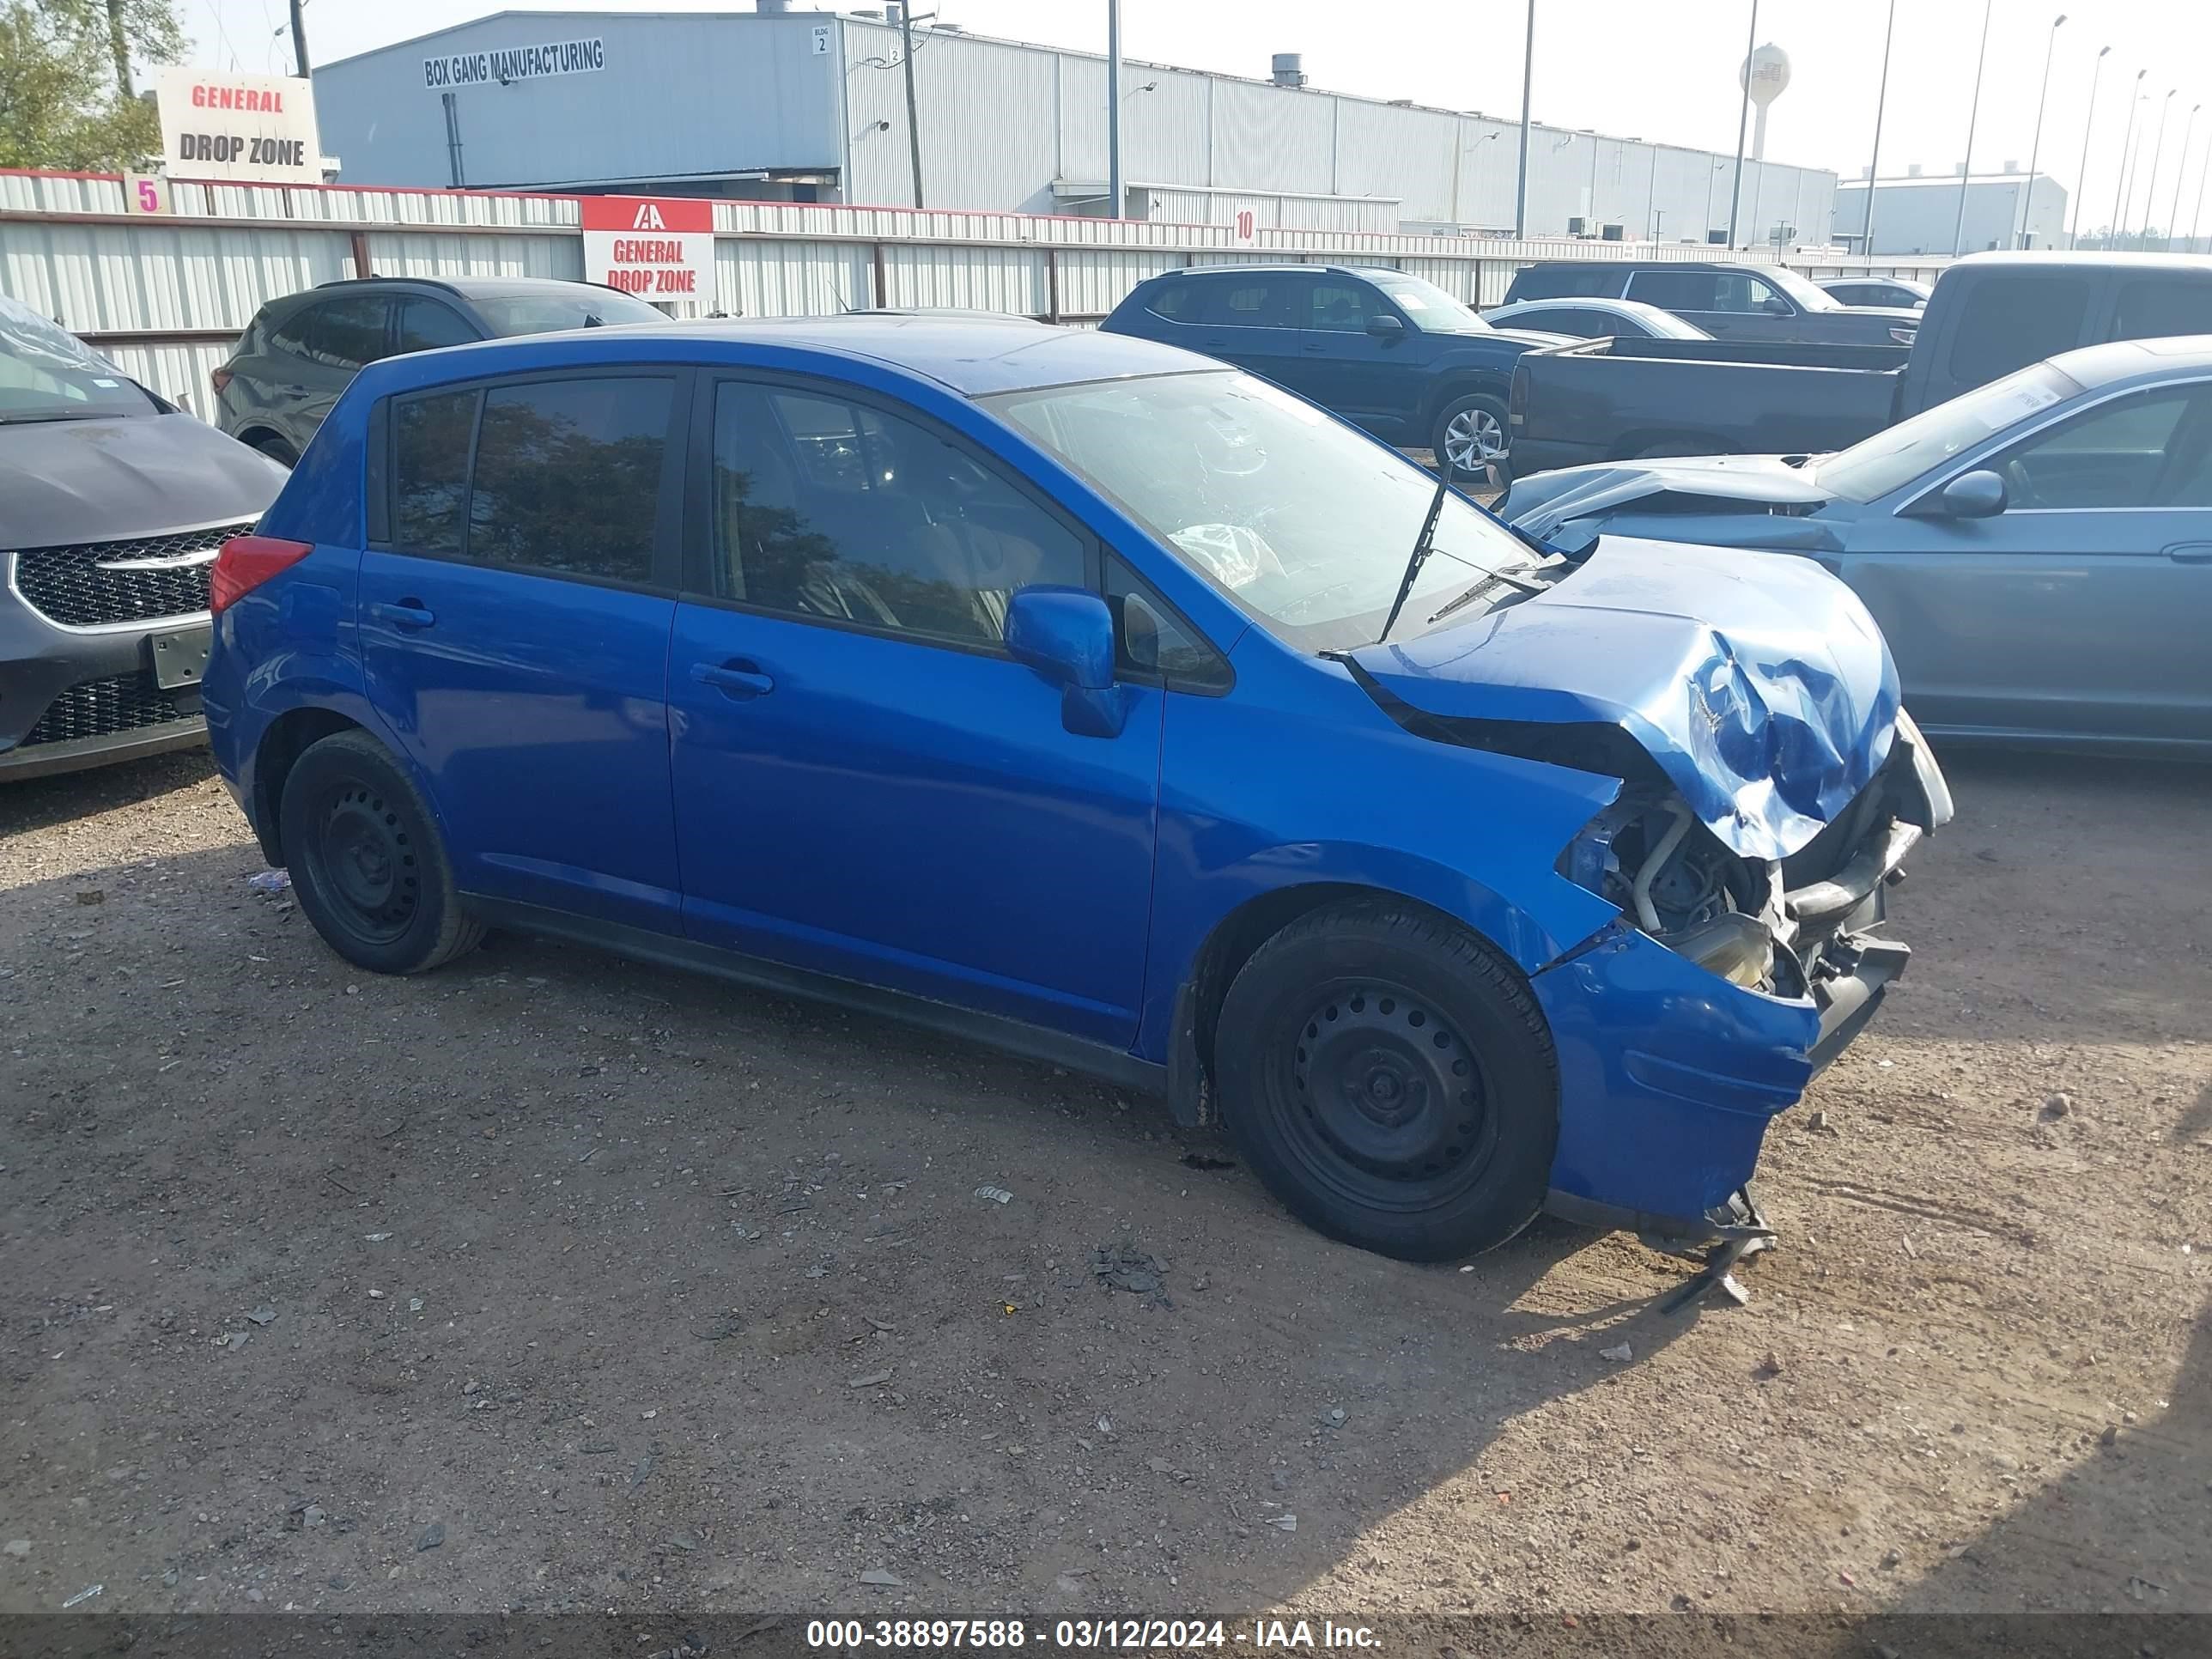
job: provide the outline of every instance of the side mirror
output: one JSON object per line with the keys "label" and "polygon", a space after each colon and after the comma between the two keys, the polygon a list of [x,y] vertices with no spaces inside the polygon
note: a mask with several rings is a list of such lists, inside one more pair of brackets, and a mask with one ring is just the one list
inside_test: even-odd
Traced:
{"label": "side mirror", "polygon": [[1978,519],[1996,516],[2006,511],[2008,492],[2003,477],[1993,470],[1979,469],[1960,475],[1945,485],[1938,498],[1944,516],[1958,519]]}
{"label": "side mirror", "polygon": [[1118,736],[1126,722],[1127,701],[1124,690],[1114,684],[1115,638],[1112,614],[1104,600],[1085,588],[1037,584],[1018,591],[1009,602],[1004,641],[1009,653],[1048,683],[1062,688],[1062,725],[1073,734],[1105,738]]}
{"label": "side mirror", "polygon": [[1770,315],[1785,317],[1795,314],[1792,307],[1787,301],[1778,297],[1771,297],[1762,303],[1762,310]]}
{"label": "side mirror", "polygon": [[1368,317],[1365,323],[1365,331],[1370,337],[1384,341],[1395,340],[1406,335],[1407,327],[1402,319],[1393,313],[1377,313]]}

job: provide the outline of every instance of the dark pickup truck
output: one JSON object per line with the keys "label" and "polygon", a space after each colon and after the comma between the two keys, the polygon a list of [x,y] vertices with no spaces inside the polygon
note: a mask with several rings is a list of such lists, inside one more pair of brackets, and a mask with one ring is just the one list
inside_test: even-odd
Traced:
{"label": "dark pickup truck", "polygon": [[2109,340],[2212,332],[2212,257],[2027,252],[1970,255],[1942,273],[1910,349],[1654,340],[1599,340],[1530,351],[1516,363],[1508,405],[1513,471],[1519,476],[1570,465],[1657,456],[1832,452],[1858,441],[1903,418],[2057,353]]}

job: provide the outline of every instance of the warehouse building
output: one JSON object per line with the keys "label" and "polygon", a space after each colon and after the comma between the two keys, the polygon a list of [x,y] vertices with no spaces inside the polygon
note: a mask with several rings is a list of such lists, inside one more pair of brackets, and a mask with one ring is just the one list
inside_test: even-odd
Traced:
{"label": "warehouse building", "polygon": [[[1107,64],[1104,57],[916,26],[910,67],[898,27],[880,15],[796,11],[762,0],[757,11],[726,13],[501,12],[319,68],[313,79],[324,149],[343,158],[343,183],[656,193],[912,206],[946,209],[1101,215],[1108,210]],[[1128,60],[1122,73],[1122,140],[1129,217],[1243,227],[1492,234],[1511,231],[1519,135],[1516,121],[1310,89],[1295,53],[1284,52],[1268,79],[1245,79]],[[1726,240],[1733,157],[1540,125],[1530,138],[1528,233],[1679,243]],[[1739,227],[1743,242],[1824,245],[1829,239],[1837,178],[1826,171],[1747,162]],[[908,69],[915,88],[909,141]]]}
{"label": "warehouse building", "polygon": [[[1843,181],[1836,189],[1834,239],[1853,252],[1877,255],[1952,254],[1955,244],[1961,253],[2024,246],[2043,249],[2063,246],[2069,197],[2063,185],[2039,172],[2030,177],[2008,161],[2001,172],[1962,178],[1960,173],[1925,174],[1917,167],[1902,177]],[[1874,245],[1868,247],[1865,228],[1870,191],[1874,214]],[[1959,212],[1963,184],[1966,206],[1962,226]]]}

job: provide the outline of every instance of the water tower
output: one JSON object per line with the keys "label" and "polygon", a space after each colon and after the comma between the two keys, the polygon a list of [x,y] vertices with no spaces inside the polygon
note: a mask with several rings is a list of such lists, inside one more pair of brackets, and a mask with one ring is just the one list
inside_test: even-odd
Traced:
{"label": "water tower", "polygon": [[1751,53],[1740,71],[1740,81],[1757,110],[1752,153],[1754,159],[1763,161],[1769,106],[1785,90],[1790,77],[1790,59],[1784,51],[1771,42],[1759,46]]}

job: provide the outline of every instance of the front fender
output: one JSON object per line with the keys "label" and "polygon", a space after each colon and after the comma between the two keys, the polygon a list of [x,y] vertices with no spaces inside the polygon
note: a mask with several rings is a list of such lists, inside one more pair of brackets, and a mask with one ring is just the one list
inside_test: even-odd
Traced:
{"label": "front fender", "polygon": [[1172,698],[1165,717],[1152,925],[1137,1053],[1164,1063],[1170,1053],[1177,991],[1191,980],[1209,939],[1241,909],[1272,894],[1305,886],[1364,890],[1411,899],[1462,922],[1529,975],[1615,919],[1616,908],[1557,873],[1560,850],[1620,791],[1620,780],[1417,738],[1392,721],[1336,663],[1294,656],[1255,630],[1233,655],[1240,680],[1234,696]]}

